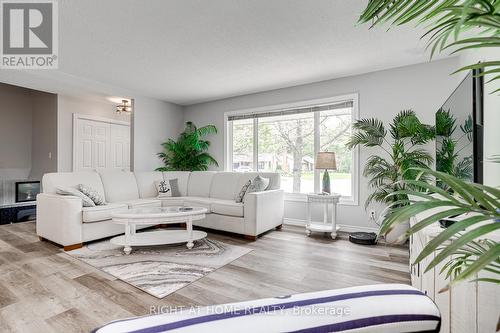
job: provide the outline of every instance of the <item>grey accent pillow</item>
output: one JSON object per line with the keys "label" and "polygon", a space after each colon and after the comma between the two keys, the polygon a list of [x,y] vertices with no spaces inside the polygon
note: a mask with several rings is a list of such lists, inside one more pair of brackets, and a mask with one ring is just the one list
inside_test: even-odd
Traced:
{"label": "grey accent pillow", "polygon": [[242,203],[243,201],[243,199],[248,189],[252,182],[251,180],[248,180],[243,186],[240,191],[236,198],[236,203]]}
{"label": "grey accent pillow", "polygon": [[178,183],[178,179],[176,177],[175,179],[171,179],[169,180],[171,196],[174,197],[180,197],[181,195],[179,189]]}
{"label": "grey accent pillow", "polygon": [[163,180],[161,181],[156,181],[155,184],[158,194],[158,198],[171,197],[171,191],[170,186],[168,181]]}
{"label": "grey accent pillow", "polygon": [[56,191],[57,194],[62,195],[73,196],[81,198],[83,207],[95,207],[95,203],[86,195],[78,190],[74,188],[68,187],[64,187],[60,188],[57,188]]}
{"label": "grey accent pillow", "polygon": [[[245,196],[249,193],[255,192],[259,192],[264,191],[268,188],[270,183],[270,179],[268,178],[264,178],[259,175],[253,179],[245,194]],[[243,197],[243,201],[244,203],[244,199]]]}
{"label": "grey accent pillow", "polygon": [[101,205],[105,205],[106,203],[103,197],[95,190],[91,187],[83,184],[79,184],[78,187],[79,191],[81,192],[90,198],[97,206]]}

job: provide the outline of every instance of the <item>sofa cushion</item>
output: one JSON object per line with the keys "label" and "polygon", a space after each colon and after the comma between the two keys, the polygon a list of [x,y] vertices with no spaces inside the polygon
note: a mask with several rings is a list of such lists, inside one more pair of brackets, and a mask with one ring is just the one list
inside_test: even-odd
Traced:
{"label": "sofa cushion", "polygon": [[217,172],[213,177],[210,192],[210,197],[213,198],[228,200],[236,200],[236,197],[241,187],[238,188],[238,181],[241,175],[240,173],[232,172]]}
{"label": "sofa cushion", "polygon": [[110,204],[92,207],[82,207],[82,221],[85,223],[97,222],[111,219],[111,214],[117,212],[127,210],[128,206],[125,204],[114,203],[110,203]]}
{"label": "sofa cushion", "polygon": [[169,194],[173,197],[180,197],[182,196],[179,189],[178,179],[176,178],[174,179],[172,179],[168,180],[168,185],[171,193]]}
{"label": "sofa cushion", "polygon": [[185,206],[201,207],[206,208],[210,213],[210,206],[211,202],[210,198],[204,197],[186,197],[184,203]]}
{"label": "sofa cushion", "polygon": [[185,201],[186,197],[163,197],[157,199],[160,200],[162,204],[162,207],[182,206],[183,206]]}
{"label": "sofa cushion", "polygon": [[248,180],[243,186],[240,190],[236,197],[236,200],[234,200],[238,203],[242,203],[245,195],[252,182],[251,180]]}
{"label": "sofa cushion", "polygon": [[178,179],[178,187],[180,192],[180,196],[186,196],[188,191],[188,183],[190,176],[191,172],[187,171],[166,171],[168,172],[163,172],[163,177],[165,180]]}
{"label": "sofa cushion", "polygon": [[162,205],[160,200],[152,199],[138,199],[134,200],[131,200],[119,202],[119,203],[127,205],[129,209],[139,208],[143,208],[160,207]]}
{"label": "sofa cushion", "polygon": [[104,196],[99,193],[98,191],[87,185],[83,184],[79,184],[78,186],[78,190],[89,198],[93,201],[95,205],[105,205],[106,203]]}
{"label": "sofa cushion", "polygon": [[157,198],[167,197],[171,197],[172,195],[172,193],[170,185],[170,181],[160,180],[162,181],[155,181],[155,185],[157,192]]}
{"label": "sofa cushion", "polygon": [[140,198],[152,198],[157,196],[158,194],[155,184],[157,182],[164,181],[162,172],[134,172],[135,175]]}
{"label": "sofa cushion", "polygon": [[106,200],[109,202],[121,202],[129,200],[134,200],[139,199],[139,193],[136,178],[132,172],[128,172],[111,170],[109,171],[103,171],[99,172],[104,188],[106,196]]}
{"label": "sofa cushion", "polygon": [[187,196],[192,197],[209,197],[212,180],[216,172],[210,171],[202,171],[200,172],[192,172],[189,178]]}
{"label": "sofa cushion", "polygon": [[244,215],[244,208],[243,210],[244,205],[241,203],[236,203],[235,201],[231,200],[220,200],[212,199],[211,206],[211,212],[214,213],[224,215],[234,216],[239,217],[243,217]]}
{"label": "sofa cushion", "polygon": [[93,200],[83,193],[77,189],[70,187],[62,187],[56,189],[56,193],[60,195],[66,195],[78,197],[82,199],[82,206],[85,207],[94,207],[96,206]]}
{"label": "sofa cushion", "polygon": [[42,187],[44,193],[56,194],[58,187],[68,187],[77,188],[78,184],[85,184],[91,187],[104,197],[105,193],[102,181],[98,173],[94,172],[70,172],[66,173],[48,173],[43,176],[42,181]]}
{"label": "sofa cushion", "polygon": [[243,197],[243,203],[245,200],[245,198],[249,193],[258,192],[264,191],[268,189],[270,183],[270,179],[268,178],[264,178],[259,175],[252,180],[250,185],[247,189]]}
{"label": "sofa cushion", "polygon": [[270,181],[269,185],[266,190],[273,190],[280,189],[281,183],[280,185],[281,178],[279,173],[275,172],[247,172],[243,173],[240,173],[240,177],[238,181],[238,188],[241,189],[245,183],[249,180],[252,180],[259,175],[264,178],[268,178]]}

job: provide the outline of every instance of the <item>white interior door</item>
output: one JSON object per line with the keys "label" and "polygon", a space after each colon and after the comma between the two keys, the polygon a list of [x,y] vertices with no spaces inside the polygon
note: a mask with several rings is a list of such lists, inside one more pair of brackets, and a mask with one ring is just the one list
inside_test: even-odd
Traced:
{"label": "white interior door", "polygon": [[112,120],[106,121],[107,120],[81,118],[75,115],[74,120],[74,143],[73,160],[74,162],[73,171],[94,171],[100,169],[111,169],[130,170],[130,125],[112,123]]}
{"label": "white interior door", "polygon": [[124,125],[115,124],[111,124],[111,158],[110,162],[113,169],[118,169],[126,171],[130,171],[130,126]]}

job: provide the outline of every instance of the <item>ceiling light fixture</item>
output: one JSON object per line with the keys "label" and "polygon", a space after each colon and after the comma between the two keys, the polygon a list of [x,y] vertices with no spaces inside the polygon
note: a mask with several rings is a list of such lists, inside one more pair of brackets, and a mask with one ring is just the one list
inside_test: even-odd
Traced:
{"label": "ceiling light fixture", "polygon": [[128,100],[123,99],[121,104],[117,105],[116,109],[116,113],[120,114],[125,113],[130,113],[132,112],[132,108]]}

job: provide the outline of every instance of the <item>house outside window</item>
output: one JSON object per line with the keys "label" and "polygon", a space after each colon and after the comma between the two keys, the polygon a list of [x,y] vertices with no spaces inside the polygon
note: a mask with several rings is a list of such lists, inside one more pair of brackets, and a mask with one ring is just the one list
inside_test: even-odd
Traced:
{"label": "house outside window", "polygon": [[352,123],[357,117],[358,94],[353,94],[332,98],[257,109],[229,112],[225,114],[226,122],[226,167],[227,171],[246,172],[256,171],[263,172],[279,172],[281,176],[281,188],[291,197],[300,197],[300,194],[320,191],[320,175],[323,171],[314,169],[314,158],[319,151],[332,151],[336,153],[337,171],[330,171],[332,191],[342,194],[344,202],[357,204],[357,185],[358,181],[357,150],[349,151],[345,145],[352,132]]}

